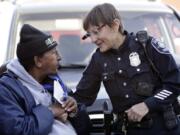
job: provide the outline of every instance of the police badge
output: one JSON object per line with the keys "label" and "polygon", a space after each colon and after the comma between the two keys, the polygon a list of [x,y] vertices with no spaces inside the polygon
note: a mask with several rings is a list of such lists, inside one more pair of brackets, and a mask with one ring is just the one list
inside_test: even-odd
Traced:
{"label": "police badge", "polygon": [[129,56],[130,64],[131,66],[136,67],[141,64],[141,59],[140,61],[139,54],[136,52],[132,52],[132,54],[131,52]]}

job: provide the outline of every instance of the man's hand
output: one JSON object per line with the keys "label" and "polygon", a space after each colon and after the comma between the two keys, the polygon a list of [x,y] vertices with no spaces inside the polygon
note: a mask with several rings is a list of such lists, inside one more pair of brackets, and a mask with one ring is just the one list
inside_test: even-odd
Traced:
{"label": "man's hand", "polygon": [[68,113],[66,112],[64,108],[62,108],[61,104],[57,103],[55,104],[51,104],[53,105],[49,106],[49,108],[52,112],[54,116],[54,118],[60,120],[60,121],[65,122],[67,121]]}
{"label": "man's hand", "polygon": [[75,99],[69,96],[68,96],[66,101],[62,104],[62,106],[65,110],[66,111],[69,113],[76,113],[77,111],[77,103]]}
{"label": "man's hand", "polygon": [[57,118],[57,119],[63,122],[64,124],[66,122],[68,117],[68,113],[64,113]]}
{"label": "man's hand", "polygon": [[144,102],[137,104],[133,106],[129,109],[125,111],[127,114],[129,120],[135,122],[140,122],[145,115],[149,112],[149,110],[147,106]]}

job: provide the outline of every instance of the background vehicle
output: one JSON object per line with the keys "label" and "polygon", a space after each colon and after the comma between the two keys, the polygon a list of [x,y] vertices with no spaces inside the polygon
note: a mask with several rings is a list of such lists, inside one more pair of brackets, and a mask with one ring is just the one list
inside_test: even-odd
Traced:
{"label": "background vehicle", "polygon": [[[0,64],[13,58],[16,57],[15,54],[16,45],[18,41],[19,37],[19,33],[21,26],[25,23],[31,24],[31,25],[51,34],[52,34],[56,41],[58,41],[60,45],[58,49],[62,57],[61,65],[61,69],[58,73],[61,75],[62,79],[71,89],[75,91],[75,88],[82,75],[83,70],[88,63],[92,55],[96,48],[94,44],[90,43],[90,39],[85,41],[81,40],[82,35],[85,33],[82,27],[82,20],[85,15],[93,6],[98,4],[98,2],[86,2],[76,3],[76,1],[72,1],[71,4],[63,2],[37,3],[26,3],[18,5],[14,5],[10,3],[5,3],[6,16],[0,6],[0,20],[4,20],[5,23],[0,26],[1,32],[0,30],[1,49],[3,46],[3,50],[1,50],[1,59]],[[150,35],[154,36],[160,40],[165,43],[165,44],[173,54],[177,61],[177,63],[180,63],[180,27],[179,18],[175,11],[168,7],[162,4],[153,2],[140,2],[130,3],[115,1],[111,1],[112,4],[116,6],[120,13],[122,17],[123,24],[126,30],[130,32],[136,32],[140,30],[147,30]],[[101,110],[102,103],[106,100],[108,100],[108,97],[106,93],[102,84],[99,94],[97,96],[97,100],[94,105],[89,108],[88,107],[89,111],[96,111]],[[92,120],[96,117],[104,117],[101,115],[91,115]],[[7,17],[6,15],[10,15]]]}

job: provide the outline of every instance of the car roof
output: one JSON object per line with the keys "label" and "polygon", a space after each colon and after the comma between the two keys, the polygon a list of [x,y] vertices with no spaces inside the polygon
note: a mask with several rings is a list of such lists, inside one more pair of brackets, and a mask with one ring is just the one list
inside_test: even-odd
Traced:
{"label": "car roof", "polygon": [[[19,4],[18,9],[22,14],[31,13],[44,13],[49,12],[47,13],[54,12],[86,12],[96,5],[102,3],[104,3],[104,1],[86,1],[78,2],[74,1],[70,2],[68,1],[66,2],[60,1],[58,2],[43,2],[31,3],[27,3]],[[109,1],[120,11],[139,11],[158,12],[172,12],[167,6],[161,3],[157,2],[143,2],[145,1],[138,2],[130,1],[132,2],[122,1]]]}

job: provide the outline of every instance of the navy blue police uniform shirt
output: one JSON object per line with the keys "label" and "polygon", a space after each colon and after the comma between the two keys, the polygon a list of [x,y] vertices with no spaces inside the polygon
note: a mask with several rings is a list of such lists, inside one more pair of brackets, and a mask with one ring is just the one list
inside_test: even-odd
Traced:
{"label": "navy blue police uniform shirt", "polygon": [[[164,45],[154,38],[149,42],[146,46],[147,51],[150,58],[158,70],[161,77],[160,80],[157,75],[152,69],[149,62],[146,57],[143,48],[133,35],[127,33],[124,43],[120,46],[118,50],[114,50],[112,49],[107,52],[101,53],[98,48],[93,55],[91,60],[89,64],[83,73],[83,76],[78,84],[77,89],[74,96],[79,102],[83,102],[87,105],[91,105],[95,100],[100,89],[101,81],[103,83],[112,103],[114,112],[123,112],[131,107],[131,106],[144,101],[147,105],[150,111],[156,111],[161,108],[162,105],[172,103],[174,102],[180,90],[179,90],[178,86],[180,82],[180,74],[177,66],[172,56],[168,50],[164,46]],[[139,82],[151,84],[153,90],[152,95],[148,96],[141,96],[136,93],[137,85]]]}

